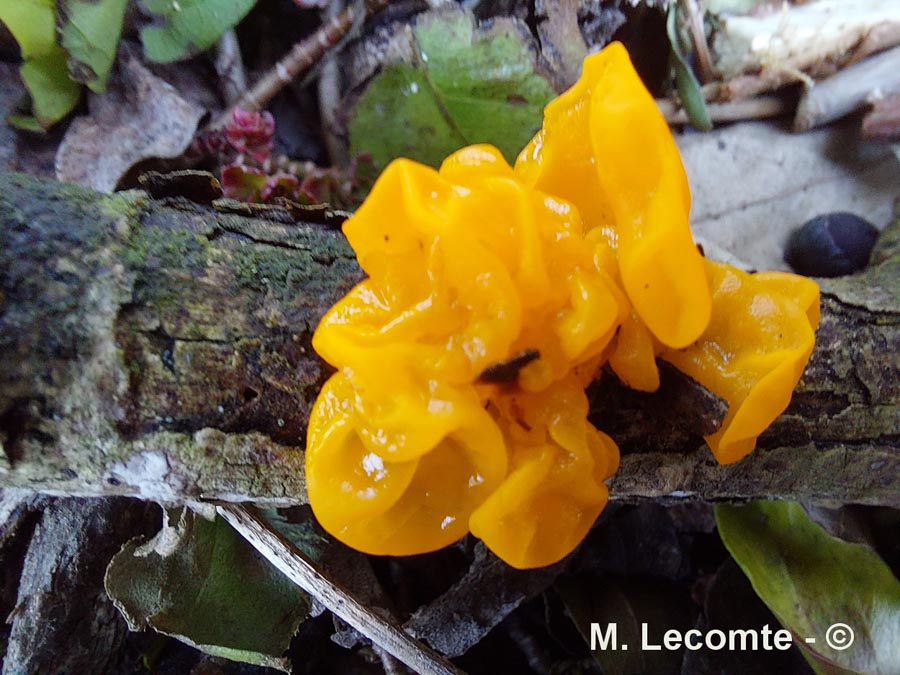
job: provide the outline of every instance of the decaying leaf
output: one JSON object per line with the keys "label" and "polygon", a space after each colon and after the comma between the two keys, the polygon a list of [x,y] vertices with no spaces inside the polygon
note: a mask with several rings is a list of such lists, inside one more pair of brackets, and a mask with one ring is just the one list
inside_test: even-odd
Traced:
{"label": "decaying leaf", "polygon": [[159,20],[160,24],[146,27],[140,32],[145,54],[151,61],[166,63],[189,58],[211,47],[225,31],[235,26],[255,4],[256,0],[143,0],[142,5]]}
{"label": "decaying leaf", "polygon": [[26,115],[9,117],[11,123],[22,128],[33,130],[46,129],[69,113],[78,101],[81,87],[69,77],[66,65],[66,52],[55,43],[55,3],[50,0],[37,0],[30,2],[19,2],[8,0],[0,3],[0,22],[5,24],[18,42],[24,62],[20,70],[22,78],[31,96],[33,117]]}
{"label": "decaying leaf", "polygon": [[834,126],[796,135],[770,123],[745,121],[705,134],[686,134],[676,137],[690,182],[692,197],[691,227],[696,237],[702,241],[708,256],[722,260],[719,250],[733,252],[740,259],[731,261],[746,268],[765,269],[787,269],[783,257],[784,244],[790,233],[812,217],[834,211],[849,211],[882,228],[890,222],[893,201],[897,194],[897,161],[887,145],[868,144],[861,141],[854,124]]}
{"label": "decaying leaf", "polygon": [[717,13],[716,30],[712,44],[716,59],[716,67],[726,80],[747,73],[763,71],[780,72],[790,80],[797,80],[800,73],[816,71],[846,61],[856,46],[872,31],[887,24],[900,22],[896,2],[881,0],[857,0],[850,2],[835,0],[816,0],[803,3],[773,3],[770,10],[743,15],[730,13],[745,3],[714,3],[710,10]]}
{"label": "decaying leaf", "polygon": [[496,145],[511,162],[540,126],[543,106],[555,95],[546,78],[536,73],[529,35],[520,23],[511,19],[496,19],[489,28],[477,28],[472,14],[459,9],[428,12],[420,16],[413,29],[413,56],[410,62],[395,62],[385,66],[363,93],[352,114],[349,129],[352,154],[368,153],[383,167],[394,157],[405,156],[435,166],[454,150],[471,143],[490,143]]}
{"label": "decaying leaf", "polygon": [[93,92],[103,92],[106,88],[106,79],[115,58],[121,32],[127,0],[67,0],[58,3],[59,21],[58,29],[61,36],[62,46],[68,55],[68,64],[70,76],[77,81],[86,84]]}
{"label": "decaying leaf", "polygon": [[[7,606],[9,628],[4,643],[4,670],[8,675],[95,674],[129,671],[121,647],[128,629],[103,591],[103,574],[107,562],[125,542],[156,520],[154,506],[134,500],[112,498],[60,499],[37,497],[15,511],[35,509],[24,524],[4,523],[19,531],[3,545],[0,581],[12,591],[15,607]],[[28,550],[20,555],[12,551],[23,545]]]}
{"label": "decaying leaf", "polygon": [[866,673],[884,675],[900,672],[900,583],[880,557],[868,546],[846,542],[829,535],[809,517],[799,504],[790,502],[756,502],[743,506],[720,505],[715,508],[718,529],[724,543],[750,580],[755,590],[786,628],[790,629],[810,663],[820,673]]}
{"label": "decaying leaf", "polygon": [[[679,672],[682,655],[678,650],[644,650],[640,648],[645,637],[650,645],[660,645],[666,630],[674,629],[683,632],[694,625],[695,613],[685,591],[678,584],[656,579],[618,579],[586,574],[558,580],[555,586],[562,598],[569,615],[582,636],[591,648],[594,659],[607,675],[640,675],[644,673],[668,673]],[[601,629],[599,637],[594,630],[592,642],[592,625],[598,625]],[[610,633],[607,626],[614,626],[615,630]],[[647,627],[645,636],[642,627],[644,623]],[[607,636],[612,642],[603,642]]]}
{"label": "decaying leaf", "polygon": [[124,58],[118,71],[119,77],[110,82],[110,90],[104,95],[92,95],[90,99],[90,115],[73,120],[57,153],[56,170],[58,179],[83,185],[101,191],[112,191],[132,166],[147,158],[170,158],[180,156],[191,142],[205,110],[183,99],[173,87],[153,74],[134,58]]}
{"label": "decaying leaf", "polygon": [[244,662],[289,671],[289,661],[282,657],[299,625],[309,613],[310,601],[295,585],[264,559],[220,518],[210,523],[185,509],[173,515],[174,525],[167,524],[153,540],[143,544],[138,540],[129,541],[108,565],[105,582],[106,590],[133,630],[149,628],[176,638],[209,654]]}
{"label": "decaying leaf", "polygon": [[449,657],[459,656],[475,645],[523,603],[546,589],[556,578],[568,563],[563,561],[548,567],[525,571],[512,568],[489,551],[482,542],[477,542],[473,562],[464,576],[441,596],[416,610],[404,626],[406,631]]}

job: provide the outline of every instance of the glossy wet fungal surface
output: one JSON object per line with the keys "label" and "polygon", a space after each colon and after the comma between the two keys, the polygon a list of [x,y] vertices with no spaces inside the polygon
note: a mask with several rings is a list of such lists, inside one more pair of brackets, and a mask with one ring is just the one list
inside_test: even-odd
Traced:
{"label": "glossy wet fungal surface", "polygon": [[338,370],[321,391],[309,424],[306,465],[309,500],[323,527],[344,542],[367,553],[397,555],[420,553],[446,546],[470,531],[509,564],[525,569],[554,563],[576,548],[608,500],[606,481],[617,470],[620,453],[614,441],[588,423],[585,388],[606,361],[629,387],[651,391],[660,386],[656,357],[667,360],[730,403],[726,421],[707,441],[720,463],[736,461],[753,449],[757,436],[783,411],[810,355],[818,312],[818,287],[808,279],[780,273],[751,274],[704,259],[693,242],[688,223],[690,197],[679,155],[669,131],[620,44],[614,44],[585,61],[584,74],[575,86],[546,107],[544,126],[511,168],[493,146],[469,146],[449,156],[438,171],[405,159],[390,163],[344,231],[368,277],[324,315],[313,340],[314,349]]}

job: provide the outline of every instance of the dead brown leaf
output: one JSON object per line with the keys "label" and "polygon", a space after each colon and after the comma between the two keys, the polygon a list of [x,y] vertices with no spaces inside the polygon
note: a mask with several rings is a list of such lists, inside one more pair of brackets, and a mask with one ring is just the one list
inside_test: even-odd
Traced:
{"label": "dead brown leaf", "polygon": [[172,158],[180,156],[187,148],[205,111],[199,106],[183,99],[173,87],[153,74],[133,56],[126,56],[121,61],[117,76],[110,81],[107,93],[103,95],[92,94],[89,101],[90,115],[74,119],[56,154],[56,175],[59,180],[77,183],[101,191],[112,192],[129,169],[139,162],[151,158]]}
{"label": "dead brown leaf", "polygon": [[834,211],[849,211],[872,222],[880,229],[890,222],[894,199],[897,195],[897,161],[887,144],[868,142],[860,138],[857,126],[852,123],[834,125],[797,135],[770,122],[745,122],[722,128],[707,134],[685,134],[677,138],[690,183],[693,199],[691,222],[695,238],[702,242],[708,257],[755,269],[787,269],[782,257],[785,242],[790,233],[812,217]]}

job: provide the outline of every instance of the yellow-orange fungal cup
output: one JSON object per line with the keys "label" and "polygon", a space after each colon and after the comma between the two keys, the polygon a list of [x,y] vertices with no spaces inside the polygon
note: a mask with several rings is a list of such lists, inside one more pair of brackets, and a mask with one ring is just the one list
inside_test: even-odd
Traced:
{"label": "yellow-orange fungal cup", "polygon": [[757,437],[787,408],[793,390],[801,376],[814,347],[814,333],[819,317],[819,287],[808,278],[777,272],[749,274],[728,265],[707,261],[706,266],[713,293],[713,318],[700,338],[691,348],[665,351],[660,356],[730,403],[728,413],[720,429],[705,438],[717,460],[724,465],[737,461],[754,449]]}
{"label": "yellow-orange fungal cup", "polygon": [[818,290],[811,281],[781,273],[746,274],[728,266],[705,261],[695,248],[688,225],[689,191],[675,142],[620,44],[587,58],[581,80],[546,108],[544,126],[511,168],[496,148],[484,144],[465,148],[448,157],[438,171],[402,158],[389,164],[344,230],[367,277],[323,316],[312,341],[317,353],[339,370],[324,386],[312,411],[307,437],[306,466],[309,500],[322,526],[345,543],[369,553],[399,555],[435,551],[471,531],[508,564],[525,569],[554,563],[576,548],[608,500],[606,482],[619,467],[616,443],[589,423],[585,388],[605,362],[628,386],[650,392],[659,386],[656,357],[665,358],[730,403],[723,428],[706,439],[720,462],[734,461],[754,447],[756,437],[784,408],[809,356],[818,315]]}

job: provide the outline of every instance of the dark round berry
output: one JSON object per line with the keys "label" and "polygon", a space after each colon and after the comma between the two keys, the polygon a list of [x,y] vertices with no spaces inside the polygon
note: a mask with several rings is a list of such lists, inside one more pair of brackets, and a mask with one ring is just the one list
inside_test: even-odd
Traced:
{"label": "dark round berry", "polygon": [[796,272],[807,276],[824,277],[833,277],[845,275],[861,270],[865,267],[878,236],[878,231],[871,223],[853,214],[844,212],[835,212],[814,217],[797,230],[793,232],[789,238],[785,249],[784,258],[788,265]]}

